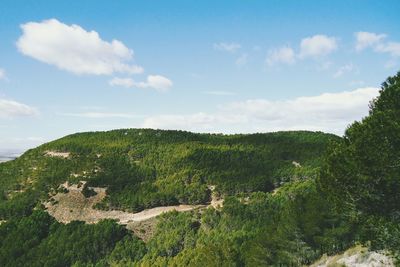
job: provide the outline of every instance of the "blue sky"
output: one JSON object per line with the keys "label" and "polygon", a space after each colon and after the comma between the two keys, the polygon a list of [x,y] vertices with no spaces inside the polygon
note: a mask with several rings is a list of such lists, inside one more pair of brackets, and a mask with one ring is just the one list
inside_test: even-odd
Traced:
{"label": "blue sky", "polygon": [[379,85],[387,76],[395,74],[400,66],[399,1],[137,1],[15,1],[2,0],[0,6],[0,150],[25,149],[77,131],[90,131],[132,127],[141,127],[189,130],[199,132],[247,133],[297,129],[318,130],[341,134],[349,123],[366,115],[369,101],[377,95]]}

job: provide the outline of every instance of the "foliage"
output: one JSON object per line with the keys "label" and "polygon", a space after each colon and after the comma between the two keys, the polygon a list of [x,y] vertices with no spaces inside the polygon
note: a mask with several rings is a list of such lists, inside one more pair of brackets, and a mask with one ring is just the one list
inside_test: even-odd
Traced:
{"label": "foliage", "polygon": [[366,242],[371,241],[373,247],[387,248],[396,253],[400,253],[400,247],[396,240],[400,240],[398,225],[400,221],[400,105],[400,71],[396,76],[388,78],[382,85],[380,96],[371,102],[369,115],[360,122],[355,122],[347,129],[343,140],[339,141],[329,149],[319,183],[324,191],[336,203],[336,207],[348,216],[358,221],[361,228],[360,239]]}
{"label": "foliage", "polygon": [[[56,190],[60,184],[66,181],[76,183],[81,180],[88,181],[87,186],[96,186],[107,187],[108,197],[96,208],[136,211],[157,206],[183,204],[201,204],[210,201],[209,185],[214,185],[219,193],[223,195],[273,190],[277,186],[292,179],[306,179],[316,175],[321,157],[330,141],[339,138],[335,136],[318,132],[281,132],[265,134],[223,136],[225,135],[200,134],[178,131],[167,131],[144,129],[125,129],[106,132],[84,133],[74,134],[46,144],[27,152],[16,160],[0,164],[0,218],[6,219],[30,214],[33,208],[42,201],[47,200],[48,194]],[[67,158],[48,155],[47,151],[71,153]],[[292,163],[293,161],[300,162],[303,168],[296,168]],[[88,196],[94,193],[85,190]]]}
{"label": "foliage", "polygon": [[[93,225],[86,225],[82,222],[75,221],[65,225],[58,223],[45,212],[38,210],[32,213],[29,217],[24,217],[19,220],[12,220],[0,225],[0,262],[5,266],[70,266],[76,262],[81,263],[95,263],[110,254],[110,259],[118,259],[122,256],[131,256],[136,259],[132,253],[128,254],[124,253],[130,241],[132,243],[131,247],[134,248],[134,244],[140,248],[141,244],[138,240],[130,235],[125,228],[110,220],[105,220]],[[143,245],[141,246],[142,251],[137,253],[138,257],[143,256]],[[132,240],[136,240],[135,244]]]}

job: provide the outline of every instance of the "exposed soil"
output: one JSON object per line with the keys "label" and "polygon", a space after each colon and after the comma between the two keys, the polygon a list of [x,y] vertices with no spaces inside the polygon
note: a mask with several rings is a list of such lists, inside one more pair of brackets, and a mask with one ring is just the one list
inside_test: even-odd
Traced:
{"label": "exposed soil", "polygon": [[48,156],[53,157],[68,158],[70,156],[70,152],[63,152],[55,151],[51,151],[47,150],[49,151],[45,151],[45,155]]}
{"label": "exposed soil", "polygon": [[208,187],[211,192],[211,201],[210,206],[211,206],[215,209],[221,209],[223,206],[224,199],[222,197],[218,196],[216,192],[215,191],[215,186],[213,185],[208,186]]}
{"label": "exposed soil", "polygon": [[171,211],[183,212],[210,207],[217,209],[221,208],[224,200],[216,195],[214,191],[215,186],[210,186],[212,193],[212,199],[210,205],[188,205],[166,206],[158,207],[147,209],[137,213],[132,213],[119,210],[99,210],[94,208],[95,205],[103,200],[106,196],[106,188],[94,187],[86,187],[96,194],[86,198],[82,192],[86,185],[86,181],[82,181],[77,184],[71,185],[67,182],[61,185],[58,193],[50,197],[50,200],[44,204],[48,213],[58,221],[64,223],[68,223],[75,220],[83,221],[87,223],[96,223],[103,219],[115,219],[119,224],[126,225],[126,228],[134,232],[134,234],[146,242],[153,236],[158,219],[156,218],[163,213]]}
{"label": "exposed soil", "polygon": [[87,198],[82,194],[82,190],[85,186],[85,182],[81,182],[80,185],[70,185],[66,183],[61,186],[69,191],[65,193],[58,193],[52,197],[49,202],[45,203],[45,206],[49,214],[55,218],[58,222],[68,223],[74,220],[84,221],[88,223],[96,223],[103,219],[115,219],[121,224],[127,224],[131,222],[140,222],[160,215],[163,213],[175,210],[182,212],[206,207],[206,205],[188,205],[166,206],[147,209],[137,213],[133,213],[117,210],[102,210],[94,209],[93,206],[103,200],[106,195],[106,188],[88,187],[97,194]]}
{"label": "exposed soil", "polygon": [[336,266],[359,267],[394,267],[395,265],[393,259],[389,256],[382,252],[369,251],[366,247],[356,246],[351,248],[344,252],[344,253],[332,256],[328,256],[324,255],[320,260],[315,263],[310,266],[312,267],[332,267]]}

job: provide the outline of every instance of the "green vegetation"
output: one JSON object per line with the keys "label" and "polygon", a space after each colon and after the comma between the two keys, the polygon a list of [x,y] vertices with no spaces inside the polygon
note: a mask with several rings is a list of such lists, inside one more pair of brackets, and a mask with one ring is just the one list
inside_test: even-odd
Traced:
{"label": "green vegetation", "polygon": [[322,188],[336,204],[336,207],[353,220],[358,222],[360,229],[360,239],[365,242],[370,241],[373,248],[378,249],[389,249],[394,252],[400,257],[400,71],[396,76],[388,78],[382,85],[380,96],[371,103],[369,115],[360,122],[356,122],[347,129],[343,139],[332,146],[329,150],[319,182]]}
{"label": "green vegetation", "polygon": [[17,220],[13,220],[0,226],[0,235],[3,237],[0,242],[1,247],[0,254],[0,261],[3,266],[69,266],[73,264],[90,263],[101,262],[109,254],[110,260],[117,259],[125,252],[124,244],[129,240],[133,244],[137,245],[131,247],[135,249],[144,247],[143,243],[128,233],[126,229],[112,221],[106,220],[94,225],[86,225],[82,222],[76,221],[66,225],[58,223],[46,213],[42,211],[35,211],[30,216]]}
{"label": "green vegetation", "polygon": [[[16,160],[0,164],[0,220],[28,214],[36,204],[48,199],[48,193],[56,190],[61,183],[68,181],[75,183],[81,180],[88,181],[88,186],[107,187],[108,198],[97,208],[137,211],[147,208],[168,205],[205,203],[210,200],[210,191],[207,186],[215,185],[220,195],[232,195],[257,191],[267,192],[282,184],[291,180],[315,176],[323,154],[330,140],[339,138],[333,135],[309,132],[281,132],[266,134],[224,136],[220,135],[200,134],[178,131],[162,131],[143,129],[128,129],[103,132],[74,134],[44,145],[29,151]],[[47,155],[47,151],[71,153],[68,158]],[[297,168],[292,164],[293,160],[302,164],[303,168]]]}
{"label": "green vegetation", "polygon": [[[330,255],[343,251],[359,243],[369,245],[374,249],[386,249],[399,258],[400,247],[400,73],[383,83],[380,97],[371,103],[369,116],[349,126],[343,138],[325,134],[302,131],[230,136],[141,129],[132,129],[71,135],[29,151],[16,160],[0,164],[0,219],[7,220],[0,225],[0,264],[7,266],[276,266],[298,266],[312,263],[326,253]],[[90,225],[79,222],[64,224],[58,223],[44,211],[41,204],[65,181],[76,183],[81,180],[88,182],[83,191],[88,198],[94,193],[88,186],[107,187],[108,198],[97,206],[102,209],[119,209],[137,211],[150,207],[175,204],[203,204],[210,201],[210,185],[216,186],[214,192],[225,199],[223,208],[218,210],[210,208],[186,212],[170,212],[160,216],[153,236],[145,243],[115,221],[106,220]],[[47,156],[46,151],[70,152],[69,156]]]}
{"label": "green vegetation", "polygon": [[339,220],[332,212],[328,204],[318,195],[314,181],[310,180],[296,182],[286,185],[275,195],[259,192],[251,194],[245,204],[236,197],[228,197],[221,212],[210,208],[202,212],[171,212],[161,216],[155,234],[146,245],[122,227],[111,221],[104,221],[94,225],[86,225],[81,222],[75,222],[64,225],[56,222],[45,212],[35,211],[30,216],[12,220],[0,226],[0,235],[5,237],[0,244],[0,262],[6,262],[8,266],[63,266],[68,265],[85,266],[96,263],[100,266],[106,266],[117,263],[123,266],[136,263],[145,266],[162,266],[166,264],[173,266],[200,266],[205,264],[209,266],[228,265],[243,265],[254,266],[278,263],[293,264],[313,262],[323,252],[334,252],[338,251],[332,244],[351,243],[351,231],[346,224],[341,225]]}

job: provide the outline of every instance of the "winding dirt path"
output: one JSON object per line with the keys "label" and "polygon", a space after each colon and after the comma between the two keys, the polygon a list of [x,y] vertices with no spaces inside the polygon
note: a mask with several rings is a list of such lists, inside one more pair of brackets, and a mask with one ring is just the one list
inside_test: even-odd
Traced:
{"label": "winding dirt path", "polygon": [[97,194],[88,198],[87,198],[81,193],[85,183],[83,182],[80,186],[76,185],[70,185],[66,183],[61,186],[69,191],[66,193],[58,193],[52,197],[49,202],[44,203],[48,213],[55,218],[58,222],[68,223],[74,220],[84,221],[87,223],[96,223],[103,219],[115,219],[121,224],[127,224],[133,222],[141,222],[158,216],[165,212],[174,211],[182,212],[209,207],[210,206],[217,208],[221,207],[223,203],[223,199],[218,199],[212,193],[212,200],[210,205],[187,205],[165,206],[147,209],[137,213],[133,213],[117,210],[103,210],[95,209],[94,205],[102,201],[106,195],[106,188],[91,187]]}

